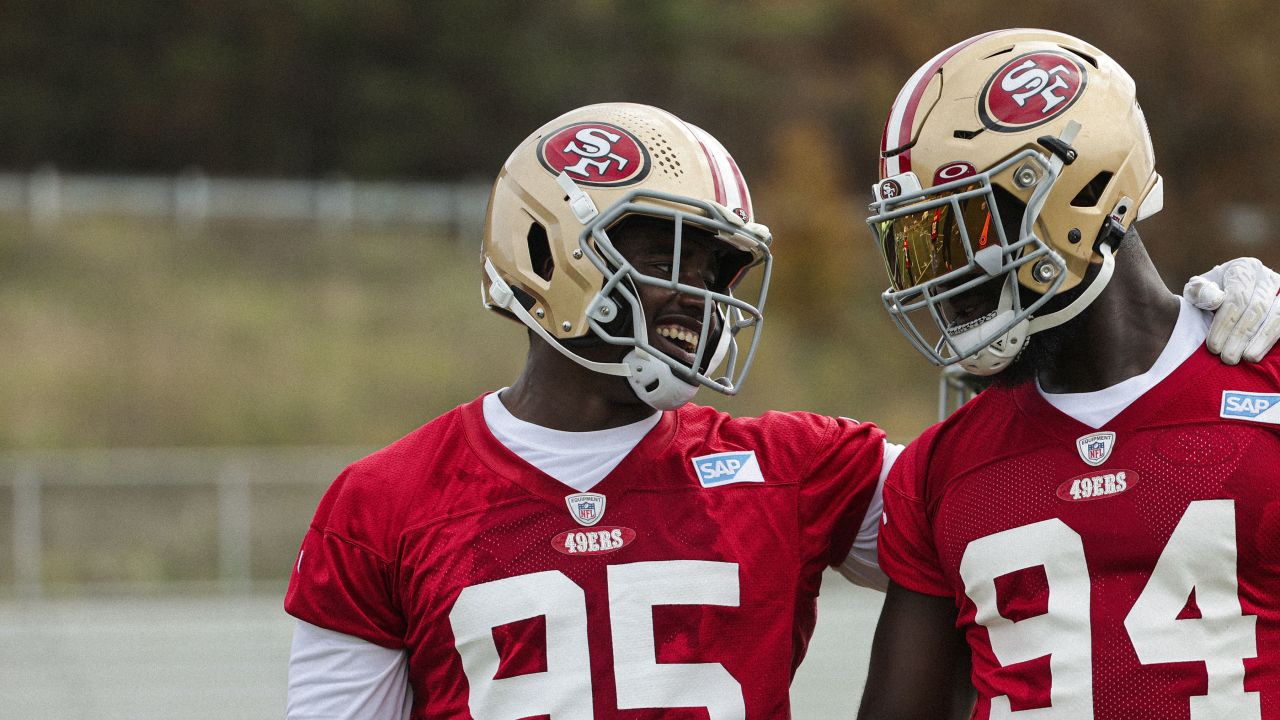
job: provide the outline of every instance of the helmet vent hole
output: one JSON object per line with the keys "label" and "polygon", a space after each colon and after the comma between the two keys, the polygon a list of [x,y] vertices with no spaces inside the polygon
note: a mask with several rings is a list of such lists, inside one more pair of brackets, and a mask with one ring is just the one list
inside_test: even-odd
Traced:
{"label": "helmet vent hole", "polygon": [[673,177],[680,177],[683,173],[674,151],[666,137],[656,128],[650,128],[644,137],[645,144],[651,148],[657,166],[665,175]]}
{"label": "helmet vent hole", "polygon": [[1066,51],[1076,55],[1091,65],[1095,68],[1099,67],[1097,60],[1092,56],[1085,53],[1076,48],[1072,48],[1061,45],[1058,46]]}
{"label": "helmet vent hole", "polygon": [[548,237],[545,229],[541,224],[533,223],[530,227],[527,236],[528,249],[532,270],[545,281],[550,281],[555,269],[554,260],[551,254]]}
{"label": "helmet vent hole", "polygon": [[1074,207],[1095,207],[1103,196],[1108,185],[1114,175],[1108,171],[1102,171],[1080,190],[1070,203]]}
{"label": "helmet vent hole", "polygon": [[659,380],[655,380],[650,383],[644,387],[646,392],[654,392],[658,388],[659,384]]}

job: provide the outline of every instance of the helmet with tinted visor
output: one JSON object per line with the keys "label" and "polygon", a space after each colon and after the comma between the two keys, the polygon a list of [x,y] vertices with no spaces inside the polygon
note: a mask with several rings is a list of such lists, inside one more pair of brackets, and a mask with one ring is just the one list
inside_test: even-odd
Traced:
{"label": "helmet with tinted visor", "polygon": [[[881,296],[887,311],[915,348],[938,365],[949,365],[968,359],[997,341],[1000,354],[1016,354],[1028,333],[1020,326],[1052,297],[1065,278],[1063,259],[1035,234],[1031,225],[1061,169],[1061,160],[1049,159],[1036,150],[1027,148],[986,171],[922,191],[913,175],[906,174],[875,186],[881,197],[872,207],[868,223],[876,237],[892,286]],[[1045,292],[1025,307],[1013,279],[1021,268],[1031,265],[1051,280]],[[1010,175],[1021,176],[1014,183],[1035,187],[1025,211],[1007,194],[997,201],[998,180]],[[923,315],[933,322],[915,321]],[[977,307],[966,314],[965,305]]]}
{"label": "helmet with tinted visor", "polygon": [[869,218],[892,285],[881,298],[898,326],[918,350],[938,366],[961,363],[974,374],[993,374],[1010,365],[1031,334],[1069,321],[1097,297],[1111,276],[1113,247],[1133,223],[1160,210],[1163,194],[1143,113],[1136,102],[1132,78],[1106,54],[1077,38],[1047,30],[1009,29],[977,35],[944,50],[917,70],[900,92],[891,108],[880,148],[880,173]]}

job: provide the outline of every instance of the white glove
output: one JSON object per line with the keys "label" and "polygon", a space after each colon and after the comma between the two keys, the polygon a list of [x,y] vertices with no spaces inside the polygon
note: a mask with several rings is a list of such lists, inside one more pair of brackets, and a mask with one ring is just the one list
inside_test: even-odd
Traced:
{"label": "white glove", "polygon": [[1280,339],[1280,276],[1255,258],[1245,257],[1235,259],[1215,267],[1203,275],[1193,276],[1184,287],[1183,296],[1198,308],[1215,311],[1207,341],[1208,350],[1221,356],[1223,363],[1234,365],[1243,357],[1247,362],[1259,362]]}

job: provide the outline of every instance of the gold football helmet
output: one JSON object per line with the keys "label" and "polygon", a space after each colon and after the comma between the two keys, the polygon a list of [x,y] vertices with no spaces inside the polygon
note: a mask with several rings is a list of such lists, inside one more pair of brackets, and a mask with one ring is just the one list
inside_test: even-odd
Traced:
{"label": "gold football helmet", "polygon": [[[485,306],[517,319],[568,358],[594,371],[626,377],[639,397],[656,408],[669,409],[687,402],[701,385],[729,395],[739,391],[758,345],[771,264],[769,229],[755,222],[749,192],[735,161],[711,135],[663,110],[638,104],[608,103],[579,108],[554,119],[523,141],[505,162],[491,192],[482,251],[482,298]],[[704,308],[699,337],[683,336],[693,361],[659,349],[651,339],[636,289],[639,284],[655,285],[702,298]],[[672,229],[671,275],[657,278],[638,271],[616,248],[610,234],[625,218],[638,215],[670,221]],[[714,287],[698,287],[681,281],[681,244],[688,227],[710,232],[735,259],[727,277]],[[586,358],[576,350],[596,342],[631,347],[622,362],[600,362]],[[739,351],[738,336],[749,329],[750,341],[745,351]],[[742,299],[734,294],[741,287],[753,288],[752,298]],[[743,285],[748,272],[758,269],[763,276]]]}
{"label": "gold football helmet", "polygon": [[[1130,76],[1110,57],[1077,38],[1046,30],[1012,29],[986,33],[953,45],[922,66],[901,90],[889,114],[880,150],[880,180],[874,187],[870,219],[892,284],[882,297],[887,310],[914,346],[937,365],[961,364],[971,373],[990,376],[1015,360],[1030,334],[1062,324],[1082,311],[1106,287],[1113,266],[1112,253],[1131,224],[1162,209],[1162,180],[1155,170],[1149,132]],[[963,294],[984,294],[996,310],[969,318],[949,307]],[[1090,264],[1102,266],[1070,302],[1049,303],[1053,297],[1083,285]]]}

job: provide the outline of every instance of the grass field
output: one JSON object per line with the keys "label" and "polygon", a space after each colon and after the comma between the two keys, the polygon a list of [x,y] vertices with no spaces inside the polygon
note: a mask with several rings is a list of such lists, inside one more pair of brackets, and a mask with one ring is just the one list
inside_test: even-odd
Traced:
{"label": "grass field", "polygon": [[[527,339],[522,329],[479,308],[478,238],[455,240],[433,236],[420,228],[370,227],[329,235],[308,224],[223,222],[192,228],[164,219],[77,216],[52,227],[32,227],[22,215],[0,217],[0,426],[0,450],[149,446],[385,444],[447,408],[513,380],[523,359]],[[878,306],[876,268],[850,267],[841,287],[823,288],[804,282],[815,259],[780,248],[762,348],[743,396],[729,400],[701,396],[736,412],[802,408],[879,420],[897,434],[917,433],[932,417],[933,373],[900,339]],[[856,279],[865,278],[865,292],[853,295]]]}
{"label": "grass field", "polygon": [[[288,653],[293,621],[283,611],[279,594],[226,597],[65,599],[49,601],[0,601],[0,720],[266,720],[283,717]],[[808,655],[792,687],[793,710],[796,720],[823,720],[854,715],[866,672],[866,659],[881,595],[852,586],[833,572],[827,572],[819,605],[819,621]]]}
{"label": "grass field", "polygon": [[[38,228],[19,215],[0,219],[0,519],[14,517],[13,481],[25,467],[41,472],[38,570],[46,597],[23,599],[15,588],[16,534],[0,530],[0,720],[281,717],[290,621],[280,610],[280,594],[172,597],[177,588],[217,588],[221,571],[218,475],[278,446],[301,448],[290,461],[247,461],[252,477],[291,480],[251,486],[247,587],[282,588],[298,542],[325,485],[350,457],[306,451],[313,446],[375,449],[455,405],[513,380],[528,342],[523,330],[479,308],[477,238],[443,239],[413,228],[374,227],[327,234],[310,225],[225,223],[188,227],[163,219],[84,217]],[[896,335],[877,305],[878,267],[830,260],[800,240],[779,252],[762,349],[742,397],[699,397],[738,414],[795,408],[877,420],[898,440],[912,436],[933,419],[934,373]],[[831,576],[814,644],[794,687],[796,717],[816,719],[851,713],[861,688],[865,652],[879,599]],[[146,594],[103,596],[123,588],[148,588]]]}
{"label": "grass field", "polygon": [[[217,576],[217,500],[211,488],[178,481],[198,471],[212,479],[222,468],[154,463],[114,465],[110,459],[87,469],[77,453],[119,449],[250,448],[334,446],[374,448],[387,444],[448,408],[515,379],[527,345],[525,330],[479,307],[477,238],[444,238],[420,227],[364,226],[329,233],[309,223],[219,221],[191,227],[165,218],[69,216],[56,225],[32,225],[25,216],[0,214],[0,491],[0,517],[10,517],[13,498],[7,485],[32,452],[52,474],[88,475],[89,481],[50,487],[44,499],[42,572],[49,586],[81,583],[203,581]],[[804,409],[879,421],[896,438],[905,440],[933,419],[934,374],[891,329],[869,284],[861,303],[855,302],[854,281],[875,282],[875,267],[826,274],[822,289],[804,280],[832,263],[780,245],[762,347],[742,396],[727,399],[704,392],[699,399],[738,413],[756,414],[767,409]],[[321,488],[341,466],[305,464],[268,473],[312,476],[312,490],[257,489],[252,499],[256,514],[272,521],[254,525],[253,575],[260,580],[280,579]],[[0,597],[14,578],[9,533],[0,532]]]}

